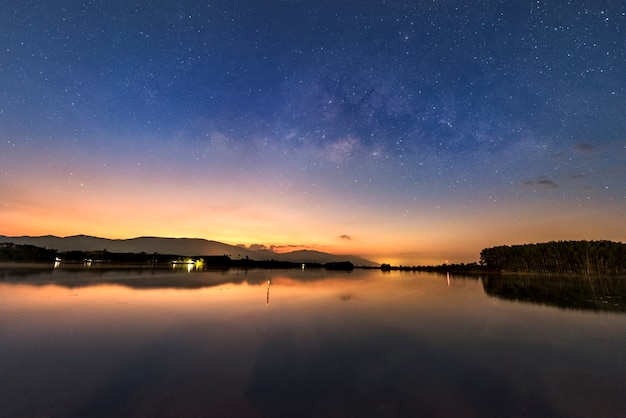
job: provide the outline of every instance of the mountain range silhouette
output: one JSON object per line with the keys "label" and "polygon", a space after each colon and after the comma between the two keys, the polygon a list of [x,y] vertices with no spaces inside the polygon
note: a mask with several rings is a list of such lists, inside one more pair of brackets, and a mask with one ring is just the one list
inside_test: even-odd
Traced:
{"label": "mountain range silhouette", "polygon": [[259,261],[270,260],[309,263],[323,263],[349,261],[356,266],[371,267],[380,264],[355,255],[338,255],[312,250],[300,250],[282,253],[277,253],[268,249],[253,250],[248,248],[226,244],[217,241],[195,238],[140,237],[127,239],[110,239],[85,235],[80,235],[61,237],[51,235],[41,236],[8,236],[0,235],[0,242],[10,242],[20,245],[33,245],[50,249],[55,249],[60,252],[69,251],[91,251],[106,250],[111,252],[128,253],[150,253],[173,254],[188,256],[226,255],[234,260],[247,258]]}

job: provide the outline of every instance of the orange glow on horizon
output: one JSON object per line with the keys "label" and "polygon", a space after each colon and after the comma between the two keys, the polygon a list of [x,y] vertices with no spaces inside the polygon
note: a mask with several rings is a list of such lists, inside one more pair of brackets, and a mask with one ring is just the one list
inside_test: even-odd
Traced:
{"label": "orange glow on horizon", "polygon": [[446,205],[434,208],[426,203],[416,203],[411,216],[388,209],[355,208],[348,202],[326,200],[323,195],[314,196],[301,194],[282,195],[267,187],[259,197],[249,194],[249,189],[257,186],[254,180],[234,188],[226,188],[221,184],[190,182],[181,185],[173,180],[145,182],[143,176],[127,179],[121,176],[81,177],[82,168],[78,167],[70,174],[44,171],[40,176],[25,170],[21,187],[9,186],[7,197],[0,207],[0,234],[9,236],[38,235],[66,236],[83,234],[113,239],[123,239],[147,236],[202,238],[232,245],[264,245],[282,253],[303,249],[339,254],[357,255],[376,262],[398,265],[441,265],[446,259],[453,263],[478,261],[481,249],[497,245],[565,240],[588,239],[626,240],[624,222],[618,202],[598,208],[590,207],[571,208],[566,213],[560,204],[536,206],[536,202],[529,202],[524,205],[502,202],[495,207]]}

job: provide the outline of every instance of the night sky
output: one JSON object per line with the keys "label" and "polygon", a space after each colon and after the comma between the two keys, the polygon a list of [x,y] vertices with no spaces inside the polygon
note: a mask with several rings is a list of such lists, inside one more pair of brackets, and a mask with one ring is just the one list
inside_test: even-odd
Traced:
{"label": "night sky", "polygon": [[312,0],[144,1],[0,1],[0,235],[93,235],[111,238],[154,236],[207,238],[231,244],[262,245],[281,251],[306,248],[330,252],[357,254],[379,262],[414,265],[477,261],[482,248],[497,245],[577,239],[626,241],[626,3],[620,1],[337,1]]}

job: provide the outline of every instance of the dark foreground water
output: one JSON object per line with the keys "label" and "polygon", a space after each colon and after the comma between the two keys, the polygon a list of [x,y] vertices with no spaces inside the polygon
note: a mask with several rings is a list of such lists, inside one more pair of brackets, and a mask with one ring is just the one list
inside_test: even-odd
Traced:
{"label": "dark foreground water", "polygon": [[626,279],[490,278],[466,278],[444,275],[358,270],[348,273],[313,270],[190,272],[185,270],[77,269],[4,269],[0,269],[0,416],[105,417],[115,416],[306,417],[543,417],[626,417]]}

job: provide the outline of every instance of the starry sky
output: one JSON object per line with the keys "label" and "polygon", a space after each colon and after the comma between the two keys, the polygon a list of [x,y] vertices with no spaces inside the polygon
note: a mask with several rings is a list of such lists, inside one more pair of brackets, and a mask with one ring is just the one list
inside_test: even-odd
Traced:
{"label": "starry sky", "polygon": [[93,235],[110,238],[153,236],[207,238],[231,244],[266,246],[280,252],[303,248],[360,255],[381,263],[415,265],[478,261],[480,249],[496,245],[579,239],[626,240],[626,3],[619,1],[455,1],[327,0],[122,1],[0,1],[0,235]]}

